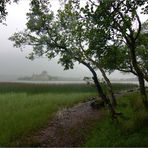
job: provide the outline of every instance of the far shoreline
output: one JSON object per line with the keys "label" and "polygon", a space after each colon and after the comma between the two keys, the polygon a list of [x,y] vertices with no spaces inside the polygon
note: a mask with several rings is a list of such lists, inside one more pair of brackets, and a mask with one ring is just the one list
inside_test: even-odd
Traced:
{"label": "far shoreline", "polygon": [[[51,81],[27,81],[23,80],[25,81],[19,80],[15,80],[13,81],[0,81],[0,83],[23,83],[38,84],[87,84],[85,80],[84,82],[83,80],[81,81],[77,80],[79,81],[74,80],[76,81],[62,81],[64,80],[58,81],[60,80],[56,81],[55,80]],[[116,83],[125,84],[135,84],[139,85],[138,82],[139,81],[133,81],[119,80],[111,80],[111,83],[115,83],[116,85]],[[145,86],[148,87],[148,83],[146,82],[145,81]],[[93,83],[92,81],[91,84]]]}

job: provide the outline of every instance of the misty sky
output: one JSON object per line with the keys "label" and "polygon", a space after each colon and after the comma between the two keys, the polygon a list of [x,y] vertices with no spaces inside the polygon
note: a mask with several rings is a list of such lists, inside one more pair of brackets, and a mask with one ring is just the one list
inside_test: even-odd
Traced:
{"label": "misty sky", "polygon": [[[70,77],[78,77],[91,76],[91,73],[84,66],[76,64],[74,70],[63,71],[63,67],[62,67],[58,64],[57,63],[57,59],[49,60],[45,58],[34,59],[36,60],[32,61],[31,61],[25,58],[29,52],[29,50],[25,49],[24,48],[23,52],[19,49],[18,48],[14,48],[12,42],[7,39],[15,32],[23,30],[24,27],[25,29],[26,17],[26,11],[27,13],[29,8],[28,4],[28,0],[23,0],[17,4],[19,5],[15,4],[8,5],[7,9],[8,11],[8,15],[6,20],[7,26],[0,24],[0,75],[31,75],[34,73],[39,73],[44,70],[45,70],[51,75],[61,76]],[[131,77],[131,75],[125,75],[118,73],[120,72],[116,72],[110,76],[113,78],[117,78],[122,77],[120,78],[127,77]],[[58,1],[54,0],[54,7],[55,9],[58,5]],[[143,20],[146,20],[146,18],[142,17]]]}

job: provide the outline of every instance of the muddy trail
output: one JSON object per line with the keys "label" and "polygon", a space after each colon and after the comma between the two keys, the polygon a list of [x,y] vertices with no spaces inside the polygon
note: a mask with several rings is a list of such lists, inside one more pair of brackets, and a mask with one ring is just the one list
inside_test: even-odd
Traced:
{"label": "muddy trail", "polygon": [[[93,100],[88,100],[90,101],[82,102],[70,108],[61,110],[62,111],[58,111],[54,117],[55,118],[50,119],[50,120],[47,125],[42,128],[37,132],[30,134],[32,135],[27,137],[19,143],[19,146],[32,147],[75,147],[83,145],[87,137],[86,135],[88,135],[96,122],[96,121],[100,121],[99,120],[104,113],[102,109],[95,109],[91,107],[91,104]],[[124,92],[116,94],[116,96],[121,96],[134,91],[126,91],[128,92]]]}
{"label": "muddy trail", "polygon": [[85,139],[88,132],[92,127],[94,123],[94,121],[98,120],[101,116],[102,112],[98,110],[92,108],[90,105],[92,101],[86,101],[88,102],[83,102],[78,104],[71,108],[62,110],[57,112],[53,119],[50,120],[46,126],[41,129],[37,132],[32,134],[28,137],[23,140],[19,145],[20,146],[31,147],[29,146],[46,147],[72,147],[79,146],[83,144]]}

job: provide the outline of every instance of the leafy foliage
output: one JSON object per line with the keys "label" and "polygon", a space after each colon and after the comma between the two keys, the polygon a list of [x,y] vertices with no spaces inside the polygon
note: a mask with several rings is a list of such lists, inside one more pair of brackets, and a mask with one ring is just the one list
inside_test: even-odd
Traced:
{"label": "leafy foliage", "polygon": [[[120,70],[124,72],[131,72],[138,76],[142,95],[146,95],[144,88],[144,79],[147,72],[145,58],[146,56],[139,51],[142,42],[140,38],[142,30],[142,25],[139,16],[137,12],[139,7],[143,7],[142,12],[146,13],[148,7],[144,7],[147,2],[144,0],[138,1],[140,0],[111,0],[113,1],[105,0],[96,3],[92,1],[88,0],[84,7],[81,6],[80,0],[72,1],[64,1],[64,5],[55,13],[51,10],[51,6],[49,1],[40,0],[32,0],[30,4],[30,12],[26,15],[28,16],[27,29],[22,32],[16,33],[9,39],[15,42],[14,45],[17,47],[32,46],[33,50],[28,58],[33,59],[37,56],[46,56],[51,59],[57,56],[60,57],[58,62],[64,66],[64,69],[68,69],[73,68],[74,62],[78,62],[86,66],[94,74],[96,69],[100,70],[108,83],[110,83],[106,75],[104,70],[111,72],[115,70]],[[136,22],[138,25],[136,30],[133,24]]]}
{"label": "leafy foliage", "polygon": [[[82,12],[80,8],[80,4],[78,3],[69,2],[64,5],[64,9],[59,9],[56,15],[50,10],[49,3],[47,0],[46,3],[41,3],[38,1],[32,1],[31,6],[31,11],[27,14],[28,18],[27,29],[23,32],[15,33],[10,39],[15,42],[15,47],[23,47],[27,45],[33,46],[33,51],[28,58],[32,59],[36,56],[41,56],[45,55],[50,59],[56,57],[54,56],[60,55],[59,63],[61,63],[66,69],[73,68],[73,64],[76,60],[80,63],[83,61],[89,61],[89,57],[96,57],[102,53],[103,55],[103,50],[98,50],[97,56],[95,52],[96,48],[97,47],[93,47],[93,38],[98,38],[99,34],[103,34],[102,30],[97,31],[98,33],[94,34],[96,30],[93,26],[92,22],[89,22],[88,18],[82,17]],[[101,44],[105,44],[105,37],[101,37],[103,38],[97,41],[100,43],[98,47],[101,47]]]}
{"label": "leafy foliage", "polygon": [[1,0],[0,3],[0,23],[3,23],[3,20],[5,20],[6,16],[8,13],[6,9],[6,5],[7,3],[10,4],[13,2],[17,2],[16,3],[20,0],[12,0],[14,1],[10,0]]}

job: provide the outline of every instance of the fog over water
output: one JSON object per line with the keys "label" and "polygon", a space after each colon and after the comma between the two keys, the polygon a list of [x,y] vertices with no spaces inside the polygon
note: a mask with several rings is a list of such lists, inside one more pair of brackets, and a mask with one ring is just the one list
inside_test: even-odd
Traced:
{"label": "fog over water", "polygon": [[[50,61],[46,58],[40,58],[36,59],[33,61],[26,59],[27,54],[29,53],[30,49],[24,49],[23,52],[20,49],[14,48],[12,42],[7,39],[15,32],[23,30],[24,27],[25,29],[26,17],[26,13],[27,13],[29,9],[28,0],[21,0],[18,5],[16,4],[12,4],[7,6],[8,14],[6,22],[7,26],[0,24],[0,81],[13,80],[17,79],[20,76],[31,76],[33,73],[36,74],[40,73],[45,70],[47,71],[49,75],[53,75],[67,77],[78,77],[91,76],[91,73],[83,65],[79,65],[77,62],[73,70],[64,71],[62,66],[58,65],[57,63],[58,59],[54,59]],[[119,72],[115,72],[109,77],[114,78],[124,78],[133,77],[133,75],[125,75],[119,73]],[[57,9],[57,6],[59,6],[58,1],[54,0],[54,9]],[[98,71],[99,76],[101,76],[99,73]]]}

